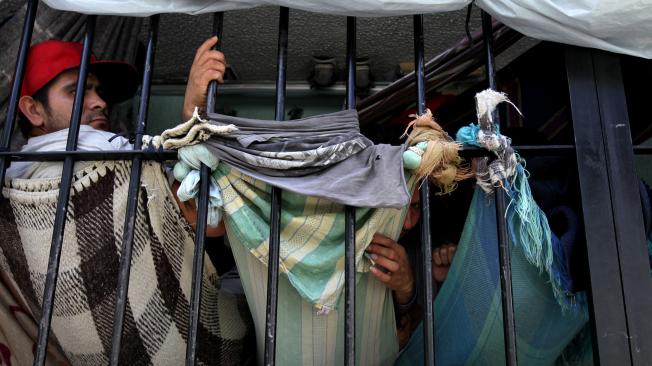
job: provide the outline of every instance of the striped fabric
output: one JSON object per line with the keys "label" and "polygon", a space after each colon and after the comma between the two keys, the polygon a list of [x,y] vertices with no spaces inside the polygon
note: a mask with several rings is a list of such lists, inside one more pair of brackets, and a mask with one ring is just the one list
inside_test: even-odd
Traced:
{"label": "striped fabric", "polygon": [[[276,364],[285,366],[302,365],[342,365],[344,361],[344,296],[338,301],[337,308],[326,314],[320,314],[318,310],[299,295],[284,275],[279,276],[278,293],[276,348]],[[356,365],[392,365],[399,353],[391,291],[368,273],[359,273],[357,277],[356,290]],[[231,246],[239,271],[255,326],[258,354],[258,363],[262,364],[265,336],[267,273],[267,266],[251,255],[242,242],[231,239]]]}
{"label": "striped fabric", "polygon": [[[344,285],[344,206],[325,199],[300,195],[284,191],[282,196],[280,270],[287,275],[290,283],[303,298],[323,312],[327,312],[336,306]],[[271,204],[271,186],[220,163],[213,176],[222,193],[224,204],[224,217],[228,235],[231,241],[242,245],[262,263],[267,264]],[[358,272],[367,272],[371,263],[363,254],[375,233],[380,233],[396,240],[401,231],[407,207],[400,209],[379,209],[357,208],[356,213],[356,263]],[[407,184],[410,191],[415,185],[415,179],[411,178]]]}
{"label": "striped fabric", "polygon": [[[447,277],[434,302],[435,348],[436,365],[505,365],[502,310],[499,269],[495,197],[486,194],[480,188],[476,188],[456,254]],[[588,318],[585,305],[579,302],[575,308],[564,311],[555,298],[546,273],[539,270],[526,259],[521,244],[512,242],[511,258],[513,297],[516,328],[518,363],[524,365],[552,365],[587,322]],[[424,345],[422,324],[413,333],[409,343],[402,351],[397,364],[403,366],[424,364]],[[582,355],[576,354],[571,358],[575,359]]]}
{"label": "striped fabric", "polygon": [[[280,268],[284,275],[279,276],[279,289],[276,363],[283,365],[340,365],[344,359],[344,296],[340,296],[344,285],[344,206],[322,199],[283,192],[282,198]],[[241,277],[256,329],[259,360],[264,349],[266,308],[267,262],[271,187],[221,163],[213,175],[223,194],[226,230]],[[398,352],[392,294],[386,287],[367,272],[371,263],[363,254],[374,233],[378,232],[396,239],[400,233],[406,211],[395,209],[356,209],[356,261],[358,270],[356,288],[356,362],[360,365],[392,365]],[[414,188],[414,179],[408,179],[408,187]]]}

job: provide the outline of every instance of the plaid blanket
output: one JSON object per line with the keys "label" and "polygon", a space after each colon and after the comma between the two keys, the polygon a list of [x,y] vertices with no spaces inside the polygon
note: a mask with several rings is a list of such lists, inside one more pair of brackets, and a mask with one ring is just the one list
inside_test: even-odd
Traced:
{"label": "plaid blanket", "polygon": [[[107,364],[110,350],[121,239],[126,208],[130,166],[128,162],[100,162],[75,174],[70,200],[53,313],[51,338],[58,343],[73,365],[92,365]],[[181,216],[159,164],[147,161],[143,166],[135,229],[133,255],[120,363],[124,365],[178,365],[184,362],[189,314],[194,236],[192,229]],[[19,287],[32,315],[39,317],[60,180],[15,180],[3,190],[4,198],[0,202],[0,271]],[[240,365],[245,361],[244,340],[252,326],[244,299],[218,290],[218,276],[210,260],[205,260],[202,294],[198,359],[200,364]],[[30,353],[31,349],[13,351]]]}

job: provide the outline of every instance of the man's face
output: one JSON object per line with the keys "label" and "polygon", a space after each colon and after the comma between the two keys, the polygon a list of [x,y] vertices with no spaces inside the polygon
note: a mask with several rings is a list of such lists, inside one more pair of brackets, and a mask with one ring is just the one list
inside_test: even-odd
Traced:
{"label": "man's face", "polygon": [[[44,121],[44,132],[47,133],[58,131],[69,127],[75,95],[78,70],[69,70],[63,72],[55,79],[48,92],[48,105],[44,107],[46,115]],[[89,73],[86,82],[86,87],[81,120],[81,124],[88,125],[100,130],[108,130],[109,125],[107,105],[101,96],[102,92],[99,81],[93,74]]]}
{"label": "man's face", "polygon": [[400,236],[402,236],[417,225],[420,219],[421,214],[420,197],[420,189],[415,189],[411,199],[410,205],[408,209]]}

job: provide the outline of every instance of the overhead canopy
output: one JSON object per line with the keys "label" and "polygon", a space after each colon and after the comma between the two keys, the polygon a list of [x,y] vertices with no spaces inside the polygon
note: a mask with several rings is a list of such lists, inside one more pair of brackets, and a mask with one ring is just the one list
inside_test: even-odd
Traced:
{"label": "overhead canopy", "polygon": [[[508,26],[528,36],[538,39],[600,49],[652,59],[652,1],[626,0],[476,0],[475,4]],[[104,14],[130,16],[146,16],[163,13],[184,13],[193,15],[212,12],[251,8],[259,6],[282,6],[319,13],[368,17],[395,16],[458,10],[468,5],[471,0],[321,0],[173,0],[44,0],[47,5],[56,9],[91,14]]]}

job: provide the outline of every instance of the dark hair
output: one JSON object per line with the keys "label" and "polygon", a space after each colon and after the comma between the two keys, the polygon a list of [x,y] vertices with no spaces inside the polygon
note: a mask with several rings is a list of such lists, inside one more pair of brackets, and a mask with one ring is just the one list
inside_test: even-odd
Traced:
{"label": "dark hair", "polygon": [[[49,107],[49,101],[48,97],[49,91],[53,83],[56,78],[55,78],[49,82],[32,95],[32,98],[43,105],[47,110]],[[26,139],[30,137],[30,134],[33,126],[27,117],[19,110],[18,119],[18,125],[22,134]]]}

